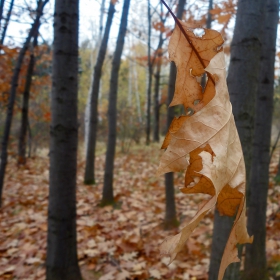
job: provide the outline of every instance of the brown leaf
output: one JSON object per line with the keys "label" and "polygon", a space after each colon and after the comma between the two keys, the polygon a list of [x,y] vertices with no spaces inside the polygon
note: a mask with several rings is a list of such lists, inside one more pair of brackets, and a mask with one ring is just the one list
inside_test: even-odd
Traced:
{"label": "brown leaf", "polygon": [[[209,210],[216,206],[221,214],[233,216],[236,212],[236,208],[239,204],[238,213],[223,255],[218,280],[222,280],[225,269],[230,263],[238,261],[236,244],[252,242],[252,238],[248,236],[246,227],[245,206],[245,166],[240,142],[234,120],[226,82],[226,75],[224,55],[219,46],[224,42],[221,36],[217,31],[203,29],[205,34],[201,37],[195,36],[193,32],[181,23],[189,39],[188,41],[177,25],[169,43],[170,59],[176,62],[177,70],[176,88],[171,106],[179,104],[183,104],[186,110],[187,116],[182,116],[173,120],[163,145],[166,150],[161,159],[158,174],[177,171],[185,170],[185,186],[180,190],[184,193],[203,193],[212,196],[205,201],[187,226],[183,228],[179,234],[165,239],[160,248],[161,252],[170,256],[170,263],[174,260],[178,252],[182,250],[187,240],[193,231]],[[204,94],[196,78],[207,71],[208,80]]]}
{"label": "brown leaf", "polygon": [[177,76],[174,97],[170,105],[171,106],[183,104],[186,110],[189,108],[196,112],[208,103],[212,98],[210,88],[213,88],[213,81],[209,82],[206,89],[209,93],[203,93],[202,88],[194,76],[200,77],[205,72],[204,68],[208,65],[210,61],[215,54],[220,51],[220,47],[224,41],[220,34],[214,30],[199,28],[204,35],[201,37],[195,35],[194,32],[199,29],[192,30],[187,27],[186,24],[181,21],[180,22],[191,41],[193,46],[197,51],[201,59],[200,60],[187,40],[183,35],[177,24],[172,35],[168,50],[170,60],[174,61],[177,67]]}

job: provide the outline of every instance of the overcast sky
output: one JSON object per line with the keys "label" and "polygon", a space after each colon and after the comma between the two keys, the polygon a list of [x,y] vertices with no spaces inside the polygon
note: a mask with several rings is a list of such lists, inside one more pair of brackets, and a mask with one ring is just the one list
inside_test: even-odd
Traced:
{"label": "overcast sky", "polygon": [[[96,38],[99,30],[100,10],[100,4],[101,0],[80,0],[80,18],[79,40],[80,44],[83,40]],[[26,7],[24,0],[15,0],[14,13],[16,14],[12,16],[7,32],[5,43],[13,43],[17,45],[21,45],[25,38],[28,30],[32,21],[29,15],[23,13],[20,7]],[[52,16],[54,11],[54,0],[50,0],[45,9],[46,14],[44,18],[48,19],[42,24],[40,31],[44,40],[52,44],[53,36],[53,20]],[[118,28],[123,1],[121,0],[116,4],[116,11],[111,31],[111,37],[116,37],[118,32]],[[133,20],[137,8],[147,2],[144,0],[131,0],[130,20]],[[34,5],[31,6],[36,7],[36,1],[30,0],[29,2]],[[6,1],[5,10],[8,10],[8,1]],[[105,13],[103,22],[105,26],[106,19],[106,15]],[[106,9],[110,1],[106,0]],[[16,22],[17,19],[21,22]]]}

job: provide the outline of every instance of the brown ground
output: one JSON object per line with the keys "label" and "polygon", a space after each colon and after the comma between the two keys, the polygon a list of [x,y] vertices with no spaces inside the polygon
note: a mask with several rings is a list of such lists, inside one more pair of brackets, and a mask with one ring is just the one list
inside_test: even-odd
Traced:
{"label": "brown ground", "polygon": [[[155,174],[160,153],[158,144],[149,147],[141,146],[135,147],[127,154],[118,154],[115,163],[115,174],[114,191],[118,203],[116,208],[109,206],[102,208],[98,206],[101,196],[103,176],[104,156],[100,155],[97,160],[97,185],[91,186],[83,185],[84,160],[78,160],[77,212],[78,252],[79,262],[84,279],[116,280],[129,279],[207,279],[213,222],[212,212],[202,221],[187,243],[184,250],[171,265],[167,266],[169,258],[159,255],[158,247],[166,236],[176,234],[176,229],[168,232],[162,229],[165,207],[164,183],[163,177],[157,178]],[[0,213],[0,279],[45,279],[45,272],[44,263],[46,256],[47,213],[48,183],[48,158],[46,152],[41,155],[29,160],[26,166],[19,168],[13,158],[9,162],[3,196],[3,207]],[[280,186],[276,186],[271,177],[268,201],[267,220],[267,255],[271,275],[273,280],[280,271]],[[175,179],[177,212],[182,227],[195,213],[202,196],[186,195],[181,193],[177,190],[184,182],[183,174],[177,174]],[[278,160],[276,155],[270,169],[272,178],[276,173]]]}

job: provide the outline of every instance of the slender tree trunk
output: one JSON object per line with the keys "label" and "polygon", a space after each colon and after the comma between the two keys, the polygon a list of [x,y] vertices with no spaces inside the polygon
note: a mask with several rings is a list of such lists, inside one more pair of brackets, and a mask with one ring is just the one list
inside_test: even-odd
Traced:
{"label": "slender tree trunk", "polygon": [[[247,171],[247,183],[251,164],[251,158],[252,152],[251,148],[252,144],[254,124],[254,116],[255,98],[258,84],[261,47],[261,33],[263,18],[264,0],[239,0],[234,34],[231,46],[231,56],[228,76],[227,81],[236,124],[241,142]],[[213,239],[210,261],[209,280],[216,280],[218,273],[223,251],[233,224],[234,218],[227,217],[219,215],[218,211],[215,211]],[[224,280],[238,280],[240,277],[240,263],[234,263],[229,266],[225,273]]]}
{"label": "slender tree trunk", "polygon": [[[87,156],[87,151],[89,136],[89,132],[90,112],[91,108],[90,107],[92,90],[92,86],[94,77],[94,69],[93,69],[91,82],[91,86],[89,89],[88,97],[85,110],[84,124],[85,126],[85,137],[84,135],[85,143],[85,153]],[[105,0],[102,0],[100,7],[99,27],[99,32],[97,40],[96,39],[95,49],[99,51],[101,45],[103,29],[103,21],[105,10]],[[93,49],[91,53],[90,62],[90,67],[93,68],[93,65],[96,59],[95,54],[95,50]],[[101,93],[101,83],[100,86],[99,90]]]}
{"label": "slender tree trunk", "polygon": [[32,143],[32,133],[29,119],[27,119],[28,129],[28,155],[29,159],[31,157]]}
{"label": "slender tree trunk", "polygon": [[[164,227],[167,229],[171,228],[175,226],[178,226],[178,222],[176,216],[176,206],[175,201],[174,186],[173,173],[171,172],[165,174],[165,186],[166,206],[164,223]],[[169,105],[173,98],[174,93],[175,89],[176,73],[176,66],[174,62],[171,62],[170,67],[169,81],[168,88],[168,99],[167,101]],[[177,18],[182,19],[183,14],[186,0],[179,0],[178,4],[177,13]],[[174,117],[174,107],[169,107],[167,111],[167,131]]]}
{"label": "slender tree trunk", "polygon": [[28,118],[29,102],[30,90],[32,82],[32,78],[34,70],[35,64],[35,59],[34,50],[37,46],[37,43],[38,31],[37,29],[35,36],[34,34],[34,39],[28,67],[26,77],[25,89],[24,90],[23,97],[21,121],[21,125],[19,137],[18,156],[18,163],[21,164],[25,164],[26,162],[26,143],[28,124]]}
{"label": "slender tree trunk", "polygon": [[[132,106],[132,102],[133,82],[133,62],[130,58],[128,61],[128,91],[127,100],[127,104],[130,108]],[[128,43],[128,47],[130,50],[131,52],[131,44],[129,38],[129,36],[127,39]]]}
{"label": "slender tree trunk", "polygon": [[[102,38],[103,28],[103,23],[105,8],[105,0],[102,0],[100,8],[100,12],[99,25],[99,31],[98,40],[97,44],[100,44],[99,46],[98,47],[102,44],[99,43],[101,42]],[[111,0],[110,0],[110,4],[111,4]]]}
{"label": "slender tree trunk", "polygon": [[[161,66],[162,60],[162,46],[164,41],[163,38],[163,34],[164,33],[160,32],[159,39],[159,41],[156,53],[157,57],[158,58],[156,71],[155,76],[155,84],[154,103],[154,121],[153,140],[158,143],[160,138],[159,133],[159,129],[160,109],[159,99],[160,83]],[[163,6],[162,2],[160,2],[161,8],[161,14],[160,19],[161,17],[161,23],[164,24],[163,15]]]}
{"label": "slender tree trunk", "polygon": [[[208,11],[206,23],[206,27],[207,29],[211,29],[212,21],[212,16],[211,11],[213,8],[213,0],[209,0],[208,7]],[[204,73],[201,80],[201,85],[203,89],[205,89],[206,83],[206,76],[208,76]]]}
{"label": "slender tree trunk", "polygon": [[151,126],[150,128],[151,122],[151,100],[152,80],[153,69],[151,59],[151,9],[150,4],[151,6],[150,0],[148,0],[148,11],[147,15],[148,19],[148,62],[147,89],[147,97],[146,116],[146,145],[149,145],[150,143],[150,134]]}
{"label": "slender tree trunk", "polygon": [[154,104],[154,128],[153,139],[155,142],[159,142],[160,137],[159,134],[159,129],[160,111],[159,96],[160,86],[160,82],[161,66],[161,62],[160,60],[157,64],[156,72],[154,76],[155,76],[155,85]]}
{"label": "slender tree trunk", "polygon": [[94,171],[96,140],[97,136],[98,116],[98,98],[100,83],[102,72],[102,67],[105,59],[109,37],[110,31],[115,10],[115,5],[111,0],[110,4],[107,20],[104,34],[101,45],[99,51],[93,75],[90,97],[90,118],[88,124],[88,136],[86,154],[86,162],[84,182],[86,184],[95,184],[95,176]]}
{"label": "slender tree trunk", "polygon": [[3,18],[3,12],[5,1],[6,0],[1,0],[0,3],[0,29],[2,25],[1,22]]}
{"label": "slender tree trunk", "polygon": [[263,280],[268,279],[266,268],[266,217],[267,197],[269,181],[270,144],[271,138],[271,129],[273,109],[274,79],[274,69],[276,45],[277,28],[279,17],[279,0],[267,0],[266,5],[263,37],[262,40],[262,50],[258,90],[257,93],[256,108],[255,127],[251,171],[249,184],[250,190],[250,194],[248,214],[248,230],[250,235],[254,234],[254,242],[246,247],[244,279],[249,280]]}
{"label": "slender tree trunk", "polygon": [[63,0],[55,0],[54,27],[54,37],[53,50],[51,112],[52,116],[50,132],[50,184],[49,195],[48,218],[47,252],[46,267],[46,280],[80,280],[82,279],[78,263],[77,252],[76,229],[76,182],[77,160],[78,129],[77,112],[78,72],[78,48],[79,4],[78,0],[67,1]]}
{"label": "slender tree trunk", "polygon": [[213,8],[213,0],[209,0],[208,11],[206,23],[206,28],[209,29],[211,28],[212,22],[212,16],[211,11]]}
{"label": "slender tree trunk", "polygon": [[6,34],[7,28],[9,23],[12,11],[14,3],[14,0],[11,0],[9,8],[5,22],[5,24],[3,28],[0,44],[1,45],[5,44],[4,43],[4,41]]}
{"label": "slender tree trunk", "polygon": [[138,80],[138,76],[136,66],[134,61],[133,63],[133,77],[135,84],[135,94],[137,107],[138,117],[138,121],[141,125],[142,121],[141,105],[139,93]]}
{"label": "slender tree trunk", "polygon": [[117,103],[118,81],[118,77],[120,66],[125,37],[127,26],[127,22],[128,14],[129,10],[130,0],[125,0],[123,6],[123,10],[122,15],[116,47],[112,63],[112,66],[110,82],[109,100],[108,113],[108,123],[109,127],[107,147],[106,154],[105,169],[103,191],[101,205],[114,204],[113,186],[113,182],[114,162],[116,143],[117,125]]}
{"label": "slender tree trunk", "polygon": [[8,147],[8,141],[12,122],[14,105],[15,101],[16,94],[16,90],[18,85],[18,80],[22,63],[32,37],[35,31],[37,30],[44,7],[49,0],[39,1],[37,10],[36,17],[27,37],[25,42],[19,54],[13,74],[11,83],[11,87],[8,104],[7,113],[4,130],[2,142],[1,156],[0,167],[0,208],[1,206],[1,202],[4,179],[5,171],[7,160],[8,155],[7,151]]}

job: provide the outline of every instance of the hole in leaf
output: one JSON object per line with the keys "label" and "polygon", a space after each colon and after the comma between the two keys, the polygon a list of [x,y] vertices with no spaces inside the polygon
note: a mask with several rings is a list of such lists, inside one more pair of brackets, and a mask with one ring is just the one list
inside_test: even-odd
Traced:
{"label": "hole in leaf", "polygon": [[190,70],[190,76],[195,77],[197,77],[193,75],[192,72],[192,68],[190,68],[189,72]]}
{"label": "hole in leaf", "polygon": [[205,30],[202,28],[195,28],[193,31],[193,32],[196,37],[200,37],[201,38],[204,34],[205,36]]}
{"label": "hole in leaf", "polygon": [[204,73],[201,80],[202,92],[204,93],[205,92],[205,88],[208,80],[208,75],[205,73]]}
{"label": "hole in leaf", "polygon": [[195,76],[196,79],[199,84],[201,83],[202,76]]}
{"label": "hole in leaf", "polygon": [[186,114],[187,116],[191,116],[194,112],[195,111],[191,108],[189,106],[186,110]]}
{"label": "hole in leaf", "polygon": [[223,45],[221,45],[217,47],[216,50],[219,51],[223,48]]}
{"label": "hole in leaf", "polygon": [[187,161],[188,164],[190,164],[190,155],[188,153],[185,157]]}
{"label": "hole in leaf", "polygon": [[200,103],[200,100],[198,99],[194,101],[193,104],[196,105]]}

